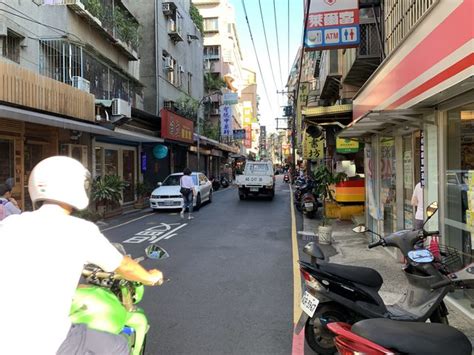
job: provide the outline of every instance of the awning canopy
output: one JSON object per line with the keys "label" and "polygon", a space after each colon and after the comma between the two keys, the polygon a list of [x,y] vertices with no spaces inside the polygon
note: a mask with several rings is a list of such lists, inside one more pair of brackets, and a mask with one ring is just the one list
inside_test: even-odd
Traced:
{"label": "awning canopy", "polygon": [[4,105],[0,105],[0,117],[14,120],[39,124],[66,129],[73,130],[120,139],[136,142],[144,143],[147,142],[163,142],[164,140],[158,137],[150,136],[116,127],[114,130],[109,129],[96,124],[78,121],[67,118],[47,114]]}
{"label": "awning canopy", "polygon": [[199,141],[204,143],[202,144],[208,144],[216,147],[222,150],[234,153],[238,152],[238,148],[232,147],[228,145],[209,138],[201,135],[196,135],[198,134],[194,133],[194,140],[197,141],[199,136]]}
{"label": "awning canopy", "polygon": [[414,129],[419,129],[423,123],[429,123],[434,124],[434,122],[423,119],[423,115],[434,111],[431,109],[402,109],[398,110],[391,110],[369,111],[366,114],[350,124],[338,134],[338,138],[360,138],[369,136],[375,134],[388,134],[399,128]]}
{"label": "awning canopy", "polygon": [[302,110],[302,115],[309,117],[320,117],[337,115],[351,113],[352,111],[352,104],[344,104],[340,105],[325,106],[311,107],[307,107]]}

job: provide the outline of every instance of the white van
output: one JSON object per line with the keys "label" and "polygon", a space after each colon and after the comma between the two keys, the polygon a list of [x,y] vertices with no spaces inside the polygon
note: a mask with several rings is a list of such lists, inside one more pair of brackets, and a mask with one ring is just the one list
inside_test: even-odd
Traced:
{"label": "white van", "polygon": [[275,192],[275,179],[272,161],[247,161],[242,175],[236,175],[236,184],[238,185],[239,197],[242,201],[249,196],[255,196],[262,195],[267,196],[271,199],[273,199]]}

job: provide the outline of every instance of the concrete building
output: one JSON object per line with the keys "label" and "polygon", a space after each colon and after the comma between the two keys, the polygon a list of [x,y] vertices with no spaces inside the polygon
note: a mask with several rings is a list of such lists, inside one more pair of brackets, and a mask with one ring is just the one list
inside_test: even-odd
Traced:
{"label": "concrete building", "polygon": [[[29,173],[37,162],[50,155],[63,154],[75,157],[91,170],[94,176],[117,175],[128,183],[122,195],[122,204],[132,204],[136,198],[135,186],[141,179],[139,160],[142,142],[162,142],[151,125],[137,116],[143,107],[143,84],[139,81],[138,38],[139,24],[127,8],[126,3],[119,0],[99,0],[94,8],[80,1],[60,0],[55,1],[41,0],[19,2],[8,0],[1,3],[0,24],[0,74],[2,78],[0,92],[0,147],[1,183],[7,179],[14,182],[14,195],[26,210],[31,208],[26,187]],[[137,124],[131,124],[132,115],[136,120]]]}

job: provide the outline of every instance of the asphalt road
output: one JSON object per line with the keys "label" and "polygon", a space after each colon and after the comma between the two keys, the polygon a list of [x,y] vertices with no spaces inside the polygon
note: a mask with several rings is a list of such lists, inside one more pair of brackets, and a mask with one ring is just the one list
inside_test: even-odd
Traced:
{"label": "asphalt road", "polygon": [[204,205],[193,220],[181,219],[178,213],[151,213],[147,211],[127,217],[122,217],[101,229],[112,242],[121,242],[132,256],[140,256],[150,243],[155,243],[166,249],[172,257],[158,261],[146,260],[143,266],[160,268],[171,281],[160,287],[146,288],[144,299],[140,305],[145,309],[151,324],[147,342],[148,354],[290,354],[292,349],[293,303],[293,279],[291,237],[290,195],[288,185],[281,182],[281,177],[277,182],[277,192],[273,201],[262,199],[240,201],[235,187],[221,190],[214,194],[212,203]]}

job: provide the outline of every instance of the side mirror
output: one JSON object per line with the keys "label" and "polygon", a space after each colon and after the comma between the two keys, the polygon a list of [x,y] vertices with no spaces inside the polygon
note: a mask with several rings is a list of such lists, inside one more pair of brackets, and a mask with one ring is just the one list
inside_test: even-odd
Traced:
{"label": "side mirror", "polygon": [[438,203],[435,201],[436,202],[432,202],[426,209],[426,213],[428,218],[432,217],[437,211],[438,209]]}
{"label": "side mirror", "polygon": [[304,246],[303,251],[306,254],[317,259],[319,259],[324,260],[325,258],[324,254],[320,247],[315,243],[314,242],[310,242]]}
{"label": "side mirror", "polygon": [[354,231],[352,232],[359,233],[364,233],[368,231],[367,227],[364,225],[359,225],[352,229]]}
{"label": "side mirror", "polygon": [[158,187],[162,186],[162,182],[158,182],[157,185]]}
{"label": "side mirror", "polygon": [[145,249],[145,253],[147,257],[147,258],[156,260],[160,259],[164,259],[169,257],[169,254],[162,248],[156,245],[150,245]]}

